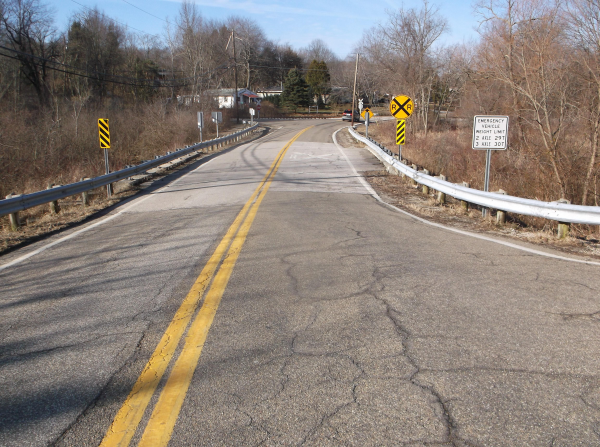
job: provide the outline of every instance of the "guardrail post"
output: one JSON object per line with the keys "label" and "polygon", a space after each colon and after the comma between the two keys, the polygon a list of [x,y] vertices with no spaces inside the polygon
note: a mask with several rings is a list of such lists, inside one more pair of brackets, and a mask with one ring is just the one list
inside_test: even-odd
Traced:
{"label": "guardrail post", "polygon": [[[422,189],[423,194],[428,195],[429,195],[429,187],[423,184]],[[426,169],[424,169],[423,172],[425,175],[429,175],[430,174],[428,170]]]}
{"label": "guardrail post", "polygon": [[[568,237],[569,236],[570,228],[570,223],[566,222],[559,222],[558,224],[557,233],[557,237],[560,239],[564,239]],[[572,203],[569,200],[562,198],[556,202],[558,202],[559,203],[568,204]]]}
{"label": "guardrail post", "polygon": [[[417,165],[414,164],[411,166],[413,170],[417,171],[418,169]],[[410,179],[412,180],[412,184],[415,186],[417,185],[417,181],[414,179]]]}
{"label": "guardrail post", "polygon": [[[435,201],[439,204],[445,204],[446,202],[446,194],[442,193],[443,192],[438,191],[437,196],[437,200]],[[446,176],[442,175],[439,176],[440,180],[446,181],[447,180]]]}
{"label": "guardrail post", "polygon": [[[501,210],[497,210],[496,221],[496,223],[501,225],[505,223],[506,221],[506,212]],[[503,190],[501,189],[496,193],[506,195],[506,192]]]}
{"label": "guardrail post", "polygon": [[558,224],[557,235],[558,239],[564,239],[568,237],[569,235],[570,227],[570,223],[560,222]]}
{"label": "guardrail post", "polygon": [[[88,191],[85,191],[81,193],[82,199],[82,204],[84,208],[89,205],[89,200]],[[90,178],[82,178],[81,181],[91,180],[90,179]]]}
{"label": "guardrail post", "polygon": [[[469,203],[465,201],[461,200],[461,208],[466,212],[468,212],[469,208]],[[470,188],[470,184],[466,182],[462,182],[462,186],[468,188]]]}
{"label": "guardrail post", "polygon": [[[60,211],[60,207],[58,203],[58,201],[53,201],[49,203],[50,207],[50,210],[51,214],[58,214]],[[58,186],[61,186],[59,185],[49,184],[47,187],[48,190]]]}
{"label": "guardrail post", "polygon": [[[20,225],[20,221],[19,219],[18,212],[14,212],[16,213],[10,213],[9,216],[10,231],[17,231]],[[14,195],[14,193],[10,193],[4,198],[8,199],[16,197],[18,197],[21,195]]]}

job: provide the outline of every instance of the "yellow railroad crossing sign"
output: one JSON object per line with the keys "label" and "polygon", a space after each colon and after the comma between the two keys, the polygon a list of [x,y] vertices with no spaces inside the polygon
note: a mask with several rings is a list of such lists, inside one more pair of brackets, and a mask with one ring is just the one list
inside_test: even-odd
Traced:
{"label": "yellow railroad crossing sign", "polygon": [[414,104],[411,98],[407,96],[403,95],[395,96],[390,103],[390,111],[391,115],[400,120],[402,120],[412,115],[414,108]]}
{"label": "yellow railroad crossing sign", "polygon": [[399,120],[397,121],[396,134],[396,144],[399,145],[404,145],[405,143],[405,127],[406,121],[404,120]]}
{"label": "yellow railroad crossing sign", "polygon": [[367,107],[368,108],[364,108],[361,113],[362,118],[365,118],[366,120],[366,114],[368,113],[370,118],[372,118],[374,115],[372,111]]}
{"label": "yellow railroad crossing sign", "polygon": [[100,148],[105,149],[109,149],[110,147],[109,119],[98,119],[99,138],[100,144]]}

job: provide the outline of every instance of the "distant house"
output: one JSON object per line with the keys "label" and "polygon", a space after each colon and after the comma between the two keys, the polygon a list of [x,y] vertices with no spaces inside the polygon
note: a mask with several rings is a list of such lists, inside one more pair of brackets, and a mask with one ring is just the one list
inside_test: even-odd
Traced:
{"label": "distant house", "polygon": [[257,94],[260,98],[264,98],[268,96],[278,96],[282,94],[283,90],[283,88],[279,86],[274,86],[276,87],[273,87],[262,89],[257,90]]}
{"label": "distant house", "polygon": [[[203,95],[211,97],[218,102],[219,108],[233,108],[234,104],[235,88],[229,88],[227,89],[217,89],[207,90],[203,92]],[[250,104],[255,103],[255,100],[260,97],[250,90],[241,87],[238,91],[238,100],[239,104]],[[200,103],[200,95],[181,95],[177,96],[178,104],[186,105],[188,106],[194,103]]]}
{"label": "distant house", "polygon": [[[234,108],[234,103],[235,89],[231,88],[226,89],[218,89],[208,90],[204,92],[205,94],[213,97],[218,102],[219,108]],[[239,104],[253,104],[259,96],[252,91],[241,87],[238,91],[238,100]]]}

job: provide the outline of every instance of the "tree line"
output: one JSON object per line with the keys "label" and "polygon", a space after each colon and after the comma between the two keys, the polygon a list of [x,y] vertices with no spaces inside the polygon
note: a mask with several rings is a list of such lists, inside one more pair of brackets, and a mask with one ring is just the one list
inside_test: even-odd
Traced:
{"label": "tree line", "polygon": [[464,169],[472,163],[468,135],[474,114],[510,115],[510,150],[493,156],[498,160],[492,180],[512,193],[550,201],[564,196],[575,203],[594,205],[598,202],[598,151],[600,128],[600,2],[596,0],[477,0],[472,9],[479,22],[479,40],[455,45],[444,43],[451,26],[435,5],[426,0],[418,7],[392,9],[385,20],[365,32],[351,55],[341,59],[319,38],[300,50],[268,39],[259,23],[236,15],[222,21],[205,19],[196,4],[184,1],[173,19],[167,19],[162,35],[148,35],[131,30],[97,9],[83,8],[73,15],[66,30],[54,28],[51,9],[40,0],[0,0],[0,159],[11,170],[0,172],[0,193],[9,193],[27,167],[30,177],[57,176],[66,166],[77,163],[81,172],[88,175],[101,170],[102,157],[85,151],[97,146],[94,121],[99,113],[139,117],[139,127],[124,125],[116,142],[123,164],[146,156],[144,151],[164,149],[161,145],[183,144],[195,138],[192,113],[177,103],[177,96],[188,95],[199,99],[198,109],[215,107],[202,93],[212,89],[234,87],[236,74],[239,86],[254,90],[271,87],[283,87],[284,95],[269,98],[290,111],[320,102],[348,104],[352,102],[356,52],[360,54],[356,94],[367,104],[384,106],[396,94],[409,94],[417,105],[408,125],[414,141],[433,141],[453,132],[464,132]]}
{"label": "tree line", "polygon": [[413,132],[420,137],[427,137],[428,132],[456,127],[463,118],[467,145],[474,115],[509,115],[511,124],[510,147],[506,153],[496,155],[499,166],[495,174],[500,186],[529,197],[550,200],[566,198],[577,204],[598,205],[598,150],[600,127],[600,2],[596,0],[478,0],[472,7],[478,19],[479,41],[455,45],[443,44],[450,25],[436,7],[425,0],[419,8],[401,8],[391,13],[387,20],[366,32],[357,48],[370,70],[362,79],[360,90],[366,95],[371,91],[408,94],[414,99],[417,107],[409,123]]}

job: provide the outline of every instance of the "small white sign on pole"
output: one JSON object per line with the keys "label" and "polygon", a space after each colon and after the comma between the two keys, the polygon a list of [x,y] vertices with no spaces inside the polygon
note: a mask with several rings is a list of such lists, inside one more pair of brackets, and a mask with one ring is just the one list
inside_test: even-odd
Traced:
{"label": "small white sign on pole", "polygon": [[197,114],[198,128],[201,129],[204,127],[203,124],[203,112],[197,112]]}
{"label": "small white sign on pole", "polygon": [[249,111],[250,115],[253,116],[255,115],[255,110],[254,108],[250,108]]}
{"label": "small white sign on pole", "polygon": [[472,148],[478,150],[506,150],[508,141],[508,132],[509,116],[475,116],[473,130]]}

